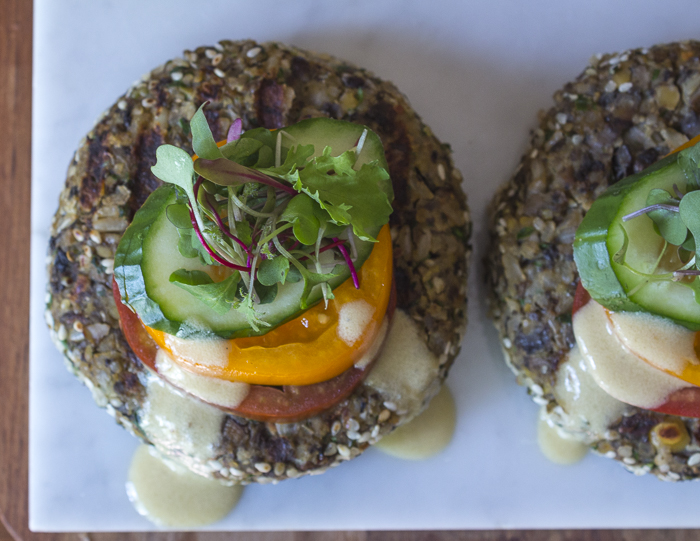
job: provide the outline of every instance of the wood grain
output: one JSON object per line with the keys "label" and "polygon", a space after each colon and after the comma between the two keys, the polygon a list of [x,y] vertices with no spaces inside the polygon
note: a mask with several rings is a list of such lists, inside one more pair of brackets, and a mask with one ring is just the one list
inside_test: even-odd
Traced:
{"label": "wood grain", "polygon": [[0,0],[0,125],[3,135],[0,148],[0,276],[0,395],[3,399],[0,409],[0,518],[6,528],[0,527],[0,541],[218,541],[230,540],[253,541],[476,541],[700,541],[700,531],[683,530],[555,531],[393,532],[290,532],[268,533],[165,533],[33,534],[27,529],[27,427],[29,279],[31,100],[32,3],[27,0]]}

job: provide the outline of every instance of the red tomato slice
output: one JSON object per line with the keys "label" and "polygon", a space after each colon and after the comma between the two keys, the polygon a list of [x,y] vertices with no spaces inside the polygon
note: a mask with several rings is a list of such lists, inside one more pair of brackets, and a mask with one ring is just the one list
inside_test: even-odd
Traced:
{"label": "red tomato slice", "polygon": [[[373,362],[362,368],[352,367],[341,374],[327,381],[310,385],[274,387],[261,385],[251,385],[248,395],[240,405],[233,409],[217,407],[234,414],[255,420],[269,422],[292,422],[313,416],[329,408],[346,398],[366,377]],[[157,346],[136,314],[122,303],[117,284],[113,281],[113,294],[120,317],[120,325],[127,341],[132,350],[143,363],[156,372],[155,361]],[[385,317],[391,319],[396,306],[396,295],[394,283]]]}
{"label": "red tomato slice", "polygon": [[581,308],[586,305],[591,298],[590,294],[587,291],[582,285],[580,279],[577,285],[576,289],[572,309],[572,316]]}

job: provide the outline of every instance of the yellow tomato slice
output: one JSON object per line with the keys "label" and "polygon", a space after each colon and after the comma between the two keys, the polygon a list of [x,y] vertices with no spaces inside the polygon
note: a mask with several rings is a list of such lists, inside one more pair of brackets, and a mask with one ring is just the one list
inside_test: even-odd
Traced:
{"label": "yellow tomato slice", "polygon": [[[322,301],[296,318],[261,336],[220,341],[227,351],[227,362],[217,364],[194,362],[177,354],[179,340],[160,331],[147,327],[149,333],[160,347],[168,351],[177,363],[189,371],[221,379],[265,385],[306,385],[329,380],[353,366],[369,349],[379,334],[390,298],[393,272],[393,257],[389,226],[385,225],[380,232],[372,252],[359,271],[360,289],[355,289],[351,278],[347,280],[333,291],[335,298],[329,302],[327,310]],[[366,317],[364,332],[353,342],[341,322],[355,308]]]}

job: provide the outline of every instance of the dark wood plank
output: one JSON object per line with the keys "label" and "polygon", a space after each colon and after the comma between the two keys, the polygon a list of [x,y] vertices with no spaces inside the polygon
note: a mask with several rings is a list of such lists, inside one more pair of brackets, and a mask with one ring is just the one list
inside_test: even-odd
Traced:
{"label": "dark wood plank", "polygon": [[681,530],[559,531],[425,532],[316,532],[232,533],[50,534],[33,534],[27,530],[27,432],[29,247],[31,108],[32,3],[28,0],[0,0],[0,125],[3,135],[0,147],[0,307],[0,393],[3,399],[0,409],[0,518],[5,526],[0,528],[0,540],[41,541],[223,541],[233,539],[251,541],[580,541],[700,541],[700,531]]}

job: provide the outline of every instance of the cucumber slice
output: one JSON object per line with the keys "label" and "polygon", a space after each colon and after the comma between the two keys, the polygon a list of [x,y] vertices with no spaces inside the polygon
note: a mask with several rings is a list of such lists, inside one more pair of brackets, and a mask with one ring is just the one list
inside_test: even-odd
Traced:
{"label": "cucumber slice", "polygon": [[[169,282],[170,274],[178,269],[195,270],[211,273],[211,267],[201,264],[197,258],[186,258],[178,252],[178,232],[166,216],[166,207],[176,201],[176,188],[171,185],[164,185],[155,190],[136,214],[120,243],[115,260],[115,277],[124,303],[134,309],[146,325],[173,335],[190,337],[194,335],[214,333],[225,338],[261,335],[302,313],[300,302],[304,285],[302,281],[280,285],[274,303],[256,306],[260,318],[272,325],[256,332],[250,327],[245,316],[236,310],[231,310],[225,314],[218,314],[186,291]],[[358,269],[369,256],[374,245],[370,242],[357,241],[358,258],[355,263]],[[334,289],[351,276],[347,267],[342,274],[328,283]],[[315,287],[309,298],[309,307],[322,299],[321,287]]]}
{"label": "cucumber slice", "polygon": [[[574,258],[584,287],[597,302],[614,311],[645,311],[666,317],[693,330],[700,330],[700,305],[696,302],[694,293],[686,283],[669,281],[650,281],[640,273],[653,273],[664,243],[663,239],[655,230],[653,221],[647,216],[638,217],[623,223],[622,217],[645,207],[648,195],[652,189],[659,188],[673,193],[674,183],[684,194],[688,188],[688,180],[682,162],[687,152],[696,151],[692,148],[667,157],[641,173],[629,177],[613,185],[596,200],[578,228],[574,244]],[[677,259],[663,258],[654,272],[659,274],[673,271],[682,265]],[[616,256],[625,248],[624,265]]]}

